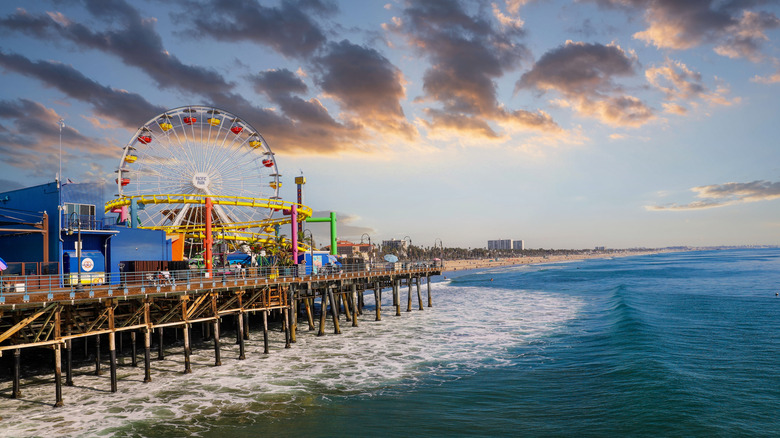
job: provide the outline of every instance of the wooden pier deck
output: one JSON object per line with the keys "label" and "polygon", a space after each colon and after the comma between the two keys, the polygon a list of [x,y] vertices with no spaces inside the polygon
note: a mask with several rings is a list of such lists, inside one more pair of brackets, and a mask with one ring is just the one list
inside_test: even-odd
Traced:
{"label": "wooden pier deck", "polygon": [[[299,318],[312,331],[318,326],[317,335],[324,335],[329,312],[334,333],[341,333],[340,318],[356,327],[363,309],[363,295],[372,289],[376,303],[374,321],[380,321],[382,316],[381,295],[384,289],[391,289],[393,294],[393,314],[400,316],[402,307],[402,286],[409,288],[405,311],[424,308],[421,284],[424,278],[427,286],[427,306],[432,306],[430,277],[442,273],[442,265],[417,264],[406,268],[390,269],[385,266],[323,275],[285,276],[266,276],[256,269],[246,269],[237,275],[206,277],[185,272],[172,274],[173,281],[145,281],[149,274],[126,280],[124,284],[41,289],[27,288],[16,293],[3,293],[0,305],[0,355],[12,354],[12,398],[21,397],[20,370],[22,366],[21,350],[31,348],[48,348],[53,350],[52,368],[55,379],[54,406],[62,406],[62,370],[65,369],[65,385],[73,385],[72,364],[73,342],[94,338],[96,353],[96,373],[100,373],[100,338],[108,338],[110,382],[112,392],[117,391],[117,368],[116,337],[128,331],[131,335],[134,364],[136,360],[136,335],[143,336],[144,382],[151,382],[151,358],[152,332],[158,335],[158,359],[164,358],[163,331],[167,327],[182,330],[184,365],[183,373],[191,373],[191,327],[196,324],[214,340],[215,367],[221,365],[220,340],[220,325],[225,317],[233,318],[239,350],[239,360],[244,359],[245,330],[250,314],[261,313],[263,322],[264,353],[268,354],[268,319],[272,314],[281,320],[287,349],[296,341]],[[315,321],[315,309],[319,309],[319,322]],[[414,285],[417,299],[413,300]]]}

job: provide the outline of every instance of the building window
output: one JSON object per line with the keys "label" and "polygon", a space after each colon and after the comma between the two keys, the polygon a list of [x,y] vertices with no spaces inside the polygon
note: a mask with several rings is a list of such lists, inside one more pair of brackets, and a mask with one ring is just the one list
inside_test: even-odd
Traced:
{"label": "building window", "polygon": [[77,228],[79,221],[81,229],[96,229],[95,218],[95,212],[96,210],[95,205],[85,204],[80,204],[64,203],[65,227]]}

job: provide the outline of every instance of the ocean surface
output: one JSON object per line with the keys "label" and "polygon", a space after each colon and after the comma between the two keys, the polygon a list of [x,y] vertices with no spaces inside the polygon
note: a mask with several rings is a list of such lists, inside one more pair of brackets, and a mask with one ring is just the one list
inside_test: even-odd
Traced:
{"label": "ocean surface", "polygon": [[776,436],[780,435],[780,253],[778,249],[686,252],[457,272],[432,285],[434,307],[419,311],[405,312],[407,288],[402,288],[402,316],[394,317],[389,290],[383,292],[383,321],[375,323],[373,294],[366,294],[366,306],[357,329],[341,320],[343,334],[318,337],[299,324],[298,342],[286,350],[279,330],[272,331],[271,355],[262,355],[262,335],[255,323],[243,362],[230,333],[223,333],[222,367],[214,367],[211,343],[194,346],[193,374],[183,375],[181,345],[170,344],[165,361],[152,356],[152,383],[143,384],[143,367],[119,366],[119,393],[110,394],[108,375],[92,376],[93,365],[76,370],[74,387],[63,387],[65,407],[53,409],[54,389],[51,376],[23,380],[23,400],[10,400],[10,381],[0,391],[0,436],[207,437],[308,436],[680,436],[693,437]]}

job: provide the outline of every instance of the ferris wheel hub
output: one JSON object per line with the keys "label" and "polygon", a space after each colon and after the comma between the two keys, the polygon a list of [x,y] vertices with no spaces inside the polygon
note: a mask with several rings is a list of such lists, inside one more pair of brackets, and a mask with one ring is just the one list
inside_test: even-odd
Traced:
{"label": "ferris wheel hub", "polygon": [[204,190],[208,188],[210,184],[210,178],[208,174],[204,172],[198,172],[193,175],[192,180],[192,185],[197,189]]}

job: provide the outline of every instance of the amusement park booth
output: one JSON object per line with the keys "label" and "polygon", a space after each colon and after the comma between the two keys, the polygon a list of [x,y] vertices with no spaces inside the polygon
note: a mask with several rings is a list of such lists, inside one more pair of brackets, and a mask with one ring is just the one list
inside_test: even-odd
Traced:
{"label": "amusement park booth", "polygon": [[[112,186],[105,183],[62,183],[55,181],[50,183],[0,193],[0,256],[10,265],[1,275],[41,275],[62,274],[64,285],[76,283],[80,270],[82,283],[89,284],[107,282],[110,276],[111,283],[118,282],[118,275],[121,262],[131,260],[171,260],[171,242],[163,231],[136,229],[127,228],[125,224],[117,224],[117,217],[104,214],[104,204],[110,197]],[[81,257],[77,254],[80,246]]]}

